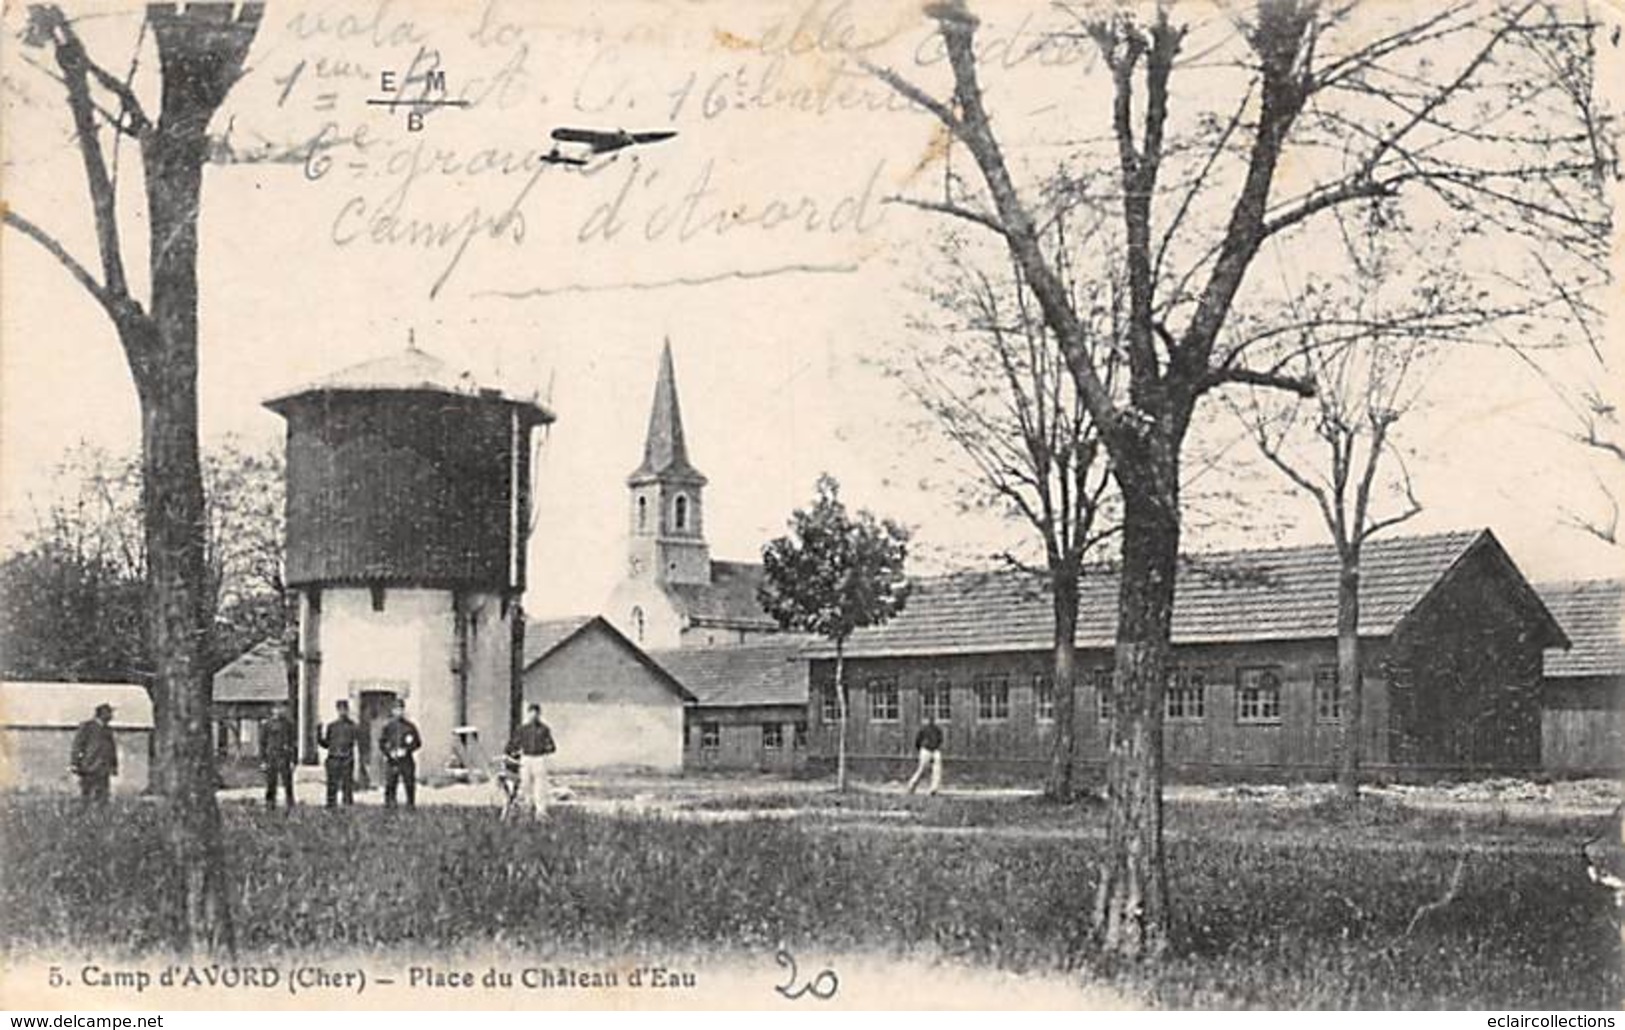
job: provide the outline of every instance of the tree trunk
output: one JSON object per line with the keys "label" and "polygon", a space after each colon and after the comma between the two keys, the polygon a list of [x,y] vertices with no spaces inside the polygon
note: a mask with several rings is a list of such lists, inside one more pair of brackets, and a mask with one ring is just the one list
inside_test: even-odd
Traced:
{"label": "tree trunk", "polygon": [[204,498],[198,436],[198,333],[197,224],[207,143],[206,129],[215,107],[166,62],[162,107],[156,130],[142,150],[148,207],[154,338],[145,346],[128,347],[143,417],[143,486],[151,607],[151,627],[158,693],[165,701],[171,751],[164,792],[172,809],[167,833],[183,893],[174,909],[184,917],[175,942],[190,953],[234,949],[221,822],[215,797],[216,775],[210,738],[212,689],[206,662],[210,629]]}
{"label": "tree trunk", "polygon": [[1052,573],[1052,591],[1054,622],[1054,637],[1052,678],[1055,722],[1050,765],[1044,792],[1047,798],[1062,801],[1070,800],[1074,790],[1073,774],[1076,748],[1075,703],[1076,677],[1076,646],[1075,641],[1079,600],[1078,569],[1069,567]]}
{"label": "tree trunk", "polygon": [[834,688],[837,699],[839,724],[838,729],[837,764],[837,791],[843,793],[848,790],[848,726],[849,720],[848,703],[844,679],[844,641],[836,640],[835,645],[835,663]]}
{"label": "tree trunk", "polygon": [[[1168,904],[1162,833],[1162,720],[1179,537],[1176,458],[1164,451],[1145,460],[1159,462],[1164,467],[1131,472],[1119,466],[1124,505],[1121,584],[1106,779],[1108,810],[1107,842],[1094,904],[1094,934],[1103,956],[1138,961],[1163,955],[1168,945]],[[1144,480],[1165,484],[1160,489]]]}
{"label": "tree trunk", "polygon": [[1360,564],[1359,550],[1357,545],[1342,559],[1338,584],[1337,641],[1337,689],[1341,692],[1342,743],[1337,786],[1338,796],[1351,802],[1357,801],[1362,743],[1363,687],[1361,665],[1361,647],[1358,631],[1359,616]]}

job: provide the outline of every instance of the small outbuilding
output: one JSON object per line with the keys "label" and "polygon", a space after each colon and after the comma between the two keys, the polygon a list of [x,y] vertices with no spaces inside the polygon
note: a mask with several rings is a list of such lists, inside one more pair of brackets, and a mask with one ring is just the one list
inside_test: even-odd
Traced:
{"label": "small outbuilding", "polygon": [[558,771],[600,771],[610,769],[634,769],[676,774],[683,769],[684,709],[695,701],[694,695],[600,615],[533,622],[527,627],[523,688],[523,705],[538,704],[558,746],[550,765]]}
{"label": "small outbuilding", "polygon": [[1566,634],[1572,646],[1546,651],[1542,692],[1542,763],[1544,770],[1561,775],[1588,775],[1616,773],[1625,768],[1625,582],[1616,579],[1545,583],[1536,587]]}
{"label": "small outbuilding", "polygon": [[154,720],[150,697],[142,686],[126,684],[35,682],[0,682],[0,786],[6,789],[64,793],[79,789],[68,767],[77,727],[92,717],[98,704],[112,704],[115,713],[111,725],[118,750],[119,770],[111,785],[113,792],[130,794],[143,792],[148,787]]}
{"label": "small outbuilding", "polygon": [[277,702],[291,706],[297,674],[291,676],[287,650],[277,638],[271,638],[259,643],[219,670],[213,677],[212,711],[216,726],[217,752],[221,757],[234,760],[258,756],[258,732],[260,723],[268,718]]}
{"label": "small outbuilding", "polygon": [[697,698],[688,709],[684,744],[686,769],[738,769],[790,772],[803,768],[809,755],[807,711],[808,691],[807,663],[801,656],[807,637],[783,635],[749,643],[714,647],[684,647],[650,654]]}

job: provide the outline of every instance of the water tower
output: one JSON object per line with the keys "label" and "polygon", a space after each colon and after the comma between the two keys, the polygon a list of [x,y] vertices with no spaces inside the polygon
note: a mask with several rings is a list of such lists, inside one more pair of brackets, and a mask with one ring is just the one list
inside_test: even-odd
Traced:
{"label": "water tower", "polygon": [[482,739],[500,746],[518,715],[524,622],[520,601],[525,587],[532,429],[554,419],[542,405],[478,385],[434,356],[413,348],[358,365],[265,403],[287,421],[286,586],[298,596],[300,651],[298,709],[302,759],[316,761],[316,725],[333,717],[336,700],[345,699],[373,742],[393,700],[404,699],[424,738],[418,768],[436,773],[452,758],[456,727],[476,726]]}

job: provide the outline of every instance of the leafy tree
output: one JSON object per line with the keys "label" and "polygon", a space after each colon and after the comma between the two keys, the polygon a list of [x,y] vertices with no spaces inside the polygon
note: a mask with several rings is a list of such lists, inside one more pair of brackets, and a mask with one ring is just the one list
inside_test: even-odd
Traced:
{"label": "leafy tree", "polygon": [[[234,947],[210,727],[208,584],[205,500],[198,439],[198,221],[202,207],[203,169],[210,155],[209,124],[240,75],[264,11],[261,4],[152,4],[146,9],[141,30],[157,54],[159,89],[157,112],[151,115],[127,77],[119,77],[91,57],[70,18],[54,3],[30,6],[24,44],[51,54],[85,174],[99,260],[99,276],[39,223],[7,205],[3,222],[43,247],[106,313],[119,339],[136,388],[142,423],[142,501],[155,707],[159,719],[174,730],[161,788],[168,801],[168,843],[177,867],[176,946],[184,951]],[[141,156],[150,286],[145,304],[131,290],[122,235],[116,162],[109,164],[103,140],[106,134],[132,139]]]}
{"label": "leafy tree", "polygon": [[[1047,44],[1091,50],[1105,104],[1044,107],[1044,120],[1068,124],[1072,164],[1112,175],[1112,186],[1088,193],[1116,224],[1109,246],[1067,256],[1071,268],[1114,266],[1127,289],[1123,347],[1129,382],[1123,394],[1109,388],[1090,345],[1089,325],[1068,290],[1030,189],[1022,185],[1023,145],[1044,131],[1016,109],[993,115],[998,66],[980,61],[979,22],[962,0],[944,0],[929,7],[953,81],[948,98],[871,63],[870,70],[933,117],[975,164],[977,185],[949,176],[932,210],[990,231],[1020,268],[1102,434],[1123,503],[1114,700],[1107,755],[1108,842],[1092,911],[1095,942],[1106,956],[1149,960],[1169,943],[1169,905],[1162,833],[1163,710],[1182,513],[1180,466],[1186,438],[1202,398],[1236,383],[1312,395],[1314,387],[1280,365],[1280,345],[1298,335],[1270,273],[1330,257],[1322,244],[1332,211],[1380,200],[1403,201],[1405,215],[1389,231],[1412,238],[1448,227],[1481,237],[1476,279],[1485,289],[1520,290],[1534,281],[1507,263],[1504,247],[1526,246],[1568,277],[1605,277],[1611,212],[1602,170],[1611,154],[1608,127],[1590,102],[1593,22],[1545,2],[1358,6],[1329,0],[1269,0],[1203,18],[1167,4],[1153,9],[1057,6]],[[1238,308],[1256,315],[1250,326],[1231,318]]]}
{"label": "leafy tree", "polygon": [[835,652],[834,688],[839,704],[837,788],[847,790],[848,697],[844,678],[844,646],[854,630],[882,624],[903,610],[910,588],[904,572],[909,531],[891,520],[880,520],[864,509],[851,514],[839,497],[839,483],[826,473],[817,481],[817,497],[811,507],[793,512],[789,535],[772,540],[763,549],[764,581],[758,592],[763,609],[785,629],[820,635],[833,644]]}

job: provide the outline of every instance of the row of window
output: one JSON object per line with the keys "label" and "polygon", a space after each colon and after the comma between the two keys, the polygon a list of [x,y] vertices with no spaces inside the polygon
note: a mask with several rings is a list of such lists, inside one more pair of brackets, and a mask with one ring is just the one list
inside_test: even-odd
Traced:
{"label": "row of window", "polygon": [[[1268,724],[1281,722],[1283,680],[1279,667],[1255,667],[1239,669],[1236,693],[1236,718],[1241,723]],[[1208,674],[1205,669],[1177,667],[1172,670],[1164,697],[1164,714],[1168,720],[1197,721],[1205,720]],[[1010,676],[1001,674],[980,677],[972,682],[977,722],[1006,721],[1010,715]],[[901,689],[895,676],[870,679],[867,684],[868,713],[870,722],[895,722],[901,719]],[[1342,720],[1342,699],[1335,666],[1316,667],[1313,682],[1315,718],[1323,723]],[[937,680],[919,687],[921,719],[943,722],[952,720],[952,694],[948,680]],[[1049,723],[1055,719],[1055,694],[1050,676],[1043,673],[1033,675],[1036,721]],[[1093,671],[1093,684],[1097,698],[1097,716],[1102,722],[1111,718],[1113,669],[1099,668]],[[839,701],[833,689],[823,691],[822,715],[825,722],[839,721]]]}
{"label": "row of window", "polygon": [[[674,530],[680,532],[686,531],[689,527],[690,500],[686,495],[679,494],[672,500],[672,525]],[[636,498],[636,524],[638,533],[647,533],[649,513],[648,497],[640,496]]]}
{"label": "row of window", "polygon": [[[759,728],[761,746],[764,751],[774,752],[783,751],[785,741],[784,724],[772,722],[761,724]],[[701,722],[699,726],[701,752],[714,752],[720,749],[720,724],[715,722]],[[804,749],[808,746],[808,727],[806,722],[800,721],[793,724],[793,748]],[[684,724],[684,748],[691,747],[690,725]]]}

